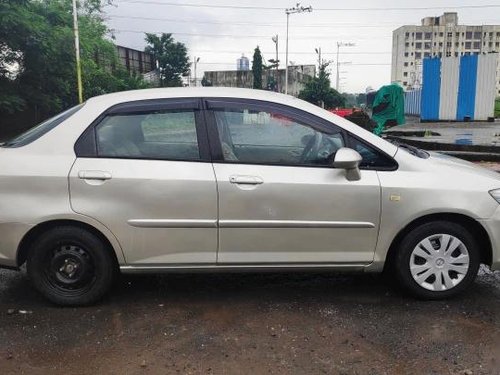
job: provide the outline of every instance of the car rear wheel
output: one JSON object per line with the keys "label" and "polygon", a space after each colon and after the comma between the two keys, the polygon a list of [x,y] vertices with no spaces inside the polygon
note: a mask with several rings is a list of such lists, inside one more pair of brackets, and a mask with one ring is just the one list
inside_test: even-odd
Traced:
{"label": "car rear wheel", "polygon": [[91,304],[103,297],[112,284],[116,269],[115,262],[111,252],[99,237],[82,228],[67,226],[60,226],[52,229],[44,233],[35,240],[28,255],[27,264],[28,274],[36,288],[48,299],[56,304],[74,306]]}
{"label": "car rear wheel", "polygon": [[404,237],[400,244],[394,264],[396,277],[402,285],[415,296],[426,299],[436,299],[452,297],[461,292],[473,282],[477,275],[480,263],[480,256],[477,242],[467,229],[458,224],[444,221],[437,221],[424,224],[414,229]]}

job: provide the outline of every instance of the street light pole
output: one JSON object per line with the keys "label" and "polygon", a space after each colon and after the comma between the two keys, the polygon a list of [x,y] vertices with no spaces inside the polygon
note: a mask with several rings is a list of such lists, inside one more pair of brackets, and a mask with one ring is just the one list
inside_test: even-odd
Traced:
{"label": "street light pole", "polygon": [[279,82],[279,57],[278,50],[279,52],[278,43],[279,43],[278,34],[272,37],[272,41],[275,43],[276,49],[275,65],[276,64],[275,70],[276,90],[277,92],[281,92],[279,90],[280,85]]}
{"label": "street light pole", "polygon": [[286,28],[286,49],[285,68],[285,94],[288,94],[288,52],[289,32],[289,16],[290,14],[287,9],[286,12],[287,19]]}
{"label": "street light pole", "polygon": [[197,63],[199,62],[200,58],[196,58],[196,56],[194,56],[194,86],[197,87]]}
{"label": "street light pole", "polygon": [[339,69],[340,65],[339,58],[339,53],[340,47],[345,47],[343,46],[350,47],[355,46],[355,43],[351,43],[337,42],[337,46],[336,63],[336,88],[337,92],[339,89],[339,82],[340,78]]}
{"label": "street light pole", "polygon": [[318,55],[318,70],[320,70],[322,65],[321,52],[321,47],[317,48],[315,50]]}
{"label": "street light pole", "polygon": [[285,70],[285,94],[288,94],[288,52],[289,30],[289,18],[290,14],[308,12],[312,12],[312,6],[304,7],[299,4],[301,3],[297,3],[295,7],[285,9],[285,12],[287,16],[286,33],[286,52],[285,65],[286,63]]}
{"label": "street light pole", "polygon": [[83,103],[83,90],[82,83],[81,66],[80,57],[79,36],[79,32],[77,14],[77,9],[76,0],[72,0],[73,12],[73,27],[75,42],[75,49],[76,67],[77,79],[78,97],[79,103]]}

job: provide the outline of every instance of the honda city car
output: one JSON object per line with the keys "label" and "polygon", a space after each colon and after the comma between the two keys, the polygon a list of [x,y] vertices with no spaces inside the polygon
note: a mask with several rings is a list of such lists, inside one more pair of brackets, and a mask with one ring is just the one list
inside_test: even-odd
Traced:
{"label": "honda city car", "polygon": [[454,296],[473,283],[481,263],[500,271],[500,175],[456,158],[391,143],[330,112],[290,96],[258,90],[219,88],[174,88],[130,91],[94,97],[0,145],[0,266],[18,269],[24,264],[35,288],[51,301],[61,305],[82,305],[94,303],[105,295],[118,273],[221,271],[329,271],[387,272],[397,283],[419,298],[436,299]]}

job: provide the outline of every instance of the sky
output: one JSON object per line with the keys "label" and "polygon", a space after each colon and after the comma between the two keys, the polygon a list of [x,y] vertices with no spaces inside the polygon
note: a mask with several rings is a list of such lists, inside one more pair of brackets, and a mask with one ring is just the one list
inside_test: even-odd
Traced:
{"label": "sky", "polygon": [[[335,60],[330,66],[332,84],[335,85],[337,42],[354,43],[354,46],[340,48],[340,91],[353,93],[364,92],[369,86],[375,89],[390,82],[392,31],[403,25],[418,25],[423,17],[440,15],[445,11],[458,11],[459,24],[500,24],[500,8],[487,7],[487,5],[500,5],[500,0],[422,0],[418,1],[398,0],[365,0],[343,1],[312,0],[300,2],[303,7],[312,6],[313,12],[291,14],[289,20],[289,61],[298,65],[318,63],[318,57],[314,49],[321,48],[323,60]],[[191,61],[196,57],[200,58],[197,68],[197,76],[200,80],[205,70],[236,70],[236,60],[243,54],[251,59],[256,45],[260,47],[265,60],[275,58],[275,45],[271,38],[278,34],[280,66],[284,67],[285,57],[286,23],[285,9],[297,5],[294,1],[282,0],[114,0],[113,5],[105,7],[106,21],[117,44],[141,50],[145,47],[144,32],[161,32],[172,33],[175,39],[186,44]]]}

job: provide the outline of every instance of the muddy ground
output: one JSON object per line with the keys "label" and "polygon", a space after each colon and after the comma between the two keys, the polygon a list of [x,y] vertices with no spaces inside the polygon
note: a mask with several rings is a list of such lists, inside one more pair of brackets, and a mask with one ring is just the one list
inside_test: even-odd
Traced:
{"label": "muddy ground", "polygon": [[371,275],[311,274],[202,274],[123,277],[104,301],[94,307],[78,308],[58,308],[48,303],[32,289],[25,274],[12,271],[0,271],[0,374],[172,374],[481,374],[500,374],[500,272],[493,273],[483,270],[474,285],[464,294],[452,300],[432,302],[415,300],[390,287],[380,277]]}

